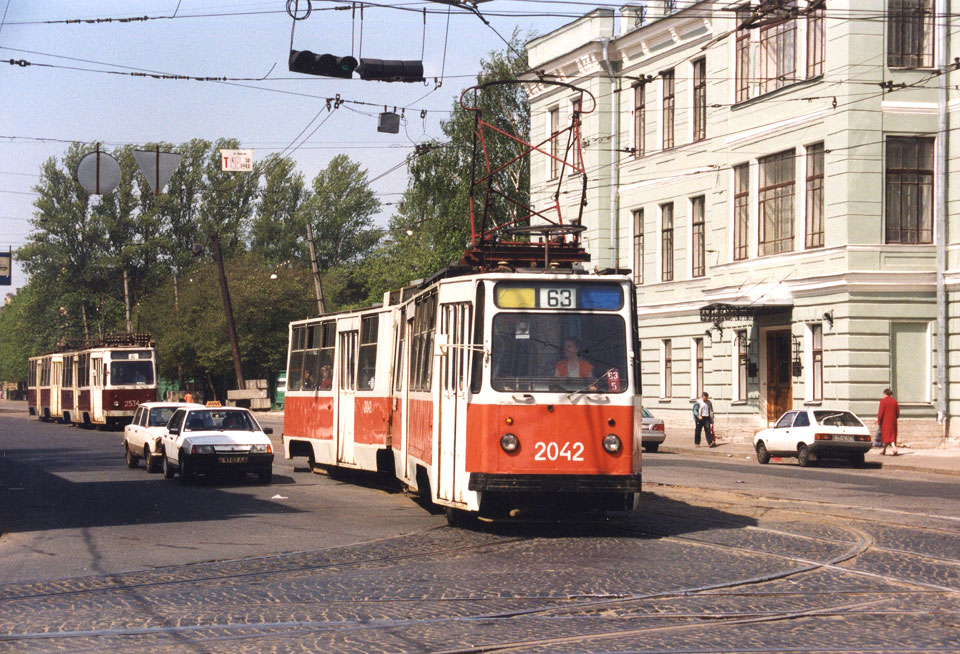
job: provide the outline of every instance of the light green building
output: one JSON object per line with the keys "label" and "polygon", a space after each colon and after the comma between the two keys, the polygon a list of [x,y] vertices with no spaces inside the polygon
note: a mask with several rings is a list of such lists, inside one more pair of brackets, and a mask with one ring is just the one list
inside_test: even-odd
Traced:
{"label": "light green building", "polygon": [[[743,439],[790,407],[819,406],[853,410],[872,426],[883,389],[890,386],[901,405],[900,440],[933,444],[960,434],[960,386],[960,224],[955,221],[960,193],[957,139],[951,137],[959,106],[955,19],[945,20],[942,41],[934,17],[950,10],[943,2],[917,0],[736,3],[726,2],[651,2],[614,11],[600,9],[528,43],[532,139],[563,155],[564,144],[550,142],[550,135],[570,123],[575,106],[582,106],[583,163],[589,179],[584,238],[594,266],[632,269],[637,281],[645,405],[667,422],[667,429],[692,429],[690,402],[704,390],[714,399],[720,435]],[[575,216],[582,181],[540,155],[530,164],[534,206],[548,206],[557,192],[568,216]],[[597,103],[571,89],[540,82],[558,79],[590,92]],[[938,342],[947,343],[944,374],[938,375]],[[942,258],[938,295],[938,249]]]}

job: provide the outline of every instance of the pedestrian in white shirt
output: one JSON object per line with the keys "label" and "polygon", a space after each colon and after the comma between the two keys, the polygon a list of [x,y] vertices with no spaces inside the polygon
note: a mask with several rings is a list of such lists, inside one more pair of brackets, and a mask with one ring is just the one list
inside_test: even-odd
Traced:
{"label": "pedestrian in white shirt", "polygon": [[705,432],[706,441],[711,448],[716,446],[713,430],[714,411],[707,392],[704,392],[699,400],[694,404],[693,411],[694,417],[696,421],[696,427],[694,439],[696,447],[700,448],[701,432]]}

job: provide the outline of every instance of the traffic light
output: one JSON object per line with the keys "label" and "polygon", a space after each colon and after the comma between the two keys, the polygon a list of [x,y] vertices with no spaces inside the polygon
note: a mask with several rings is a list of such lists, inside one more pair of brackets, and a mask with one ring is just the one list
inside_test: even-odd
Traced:
{"label": "traffic light", "polygon": [[357,71],[361,79],[371,81],[402,82],[420,82],[424,81],[422,61],[404,61],[361,58]]}
{"label": "traffic light", "polygon": [[289,60],[289,71],[306,74],[350,79],[358,64],[357,60],[351,56],[339,57],[329,54],[318,55],[310,51],[303,51],[291,50]]}

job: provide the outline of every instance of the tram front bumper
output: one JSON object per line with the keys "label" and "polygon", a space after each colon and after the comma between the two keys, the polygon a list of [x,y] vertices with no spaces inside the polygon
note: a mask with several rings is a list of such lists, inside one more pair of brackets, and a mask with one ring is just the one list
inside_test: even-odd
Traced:
{"label": "tram front bumper", "polygon": [[553,475],[535,474],[508,474],[470,473],[468,488],[472,491],[489,492],[530,492],[553,493],[633,493],[641,491],[641,475],[573,475],[557,474]]}

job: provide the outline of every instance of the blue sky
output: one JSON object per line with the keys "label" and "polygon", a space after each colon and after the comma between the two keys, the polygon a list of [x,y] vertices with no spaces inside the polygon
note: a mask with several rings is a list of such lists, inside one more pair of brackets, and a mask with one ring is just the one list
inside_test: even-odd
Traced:
{"label": "blue sky", "polygon": [[[317,114],[329,96],[375,104],[371,106],[342,105],[292,156],[308,181],[339,151],[360,162],[374,178],[402,161],[416,142],[441,135],[439,124],[462,89],[469,86],[482,58],[505,47],[497,34],[474,16],[452,13],[447,34],[447,5],[427,2],[394,3],[391,8],[364,8],[362,56],[389,59],[422,59],[429,84],[381,83],[297,75],[286,70],[292,24],[283,0],[174,0],[38,2],[34,0],[0,0],[5,15],[0,32],[0,207],[0,249],[21,246],[30,230],[34,186],[43,161],[63,155],[69,141],[102,142],[107,149],[120,144],[159,141],[178,143],[194,138],[236,137],[259,158],[288,148]],[[342,2],[313,2],[314,14],[296,24],[293,48],[346,55],[359,50],[360,17]],[[508,38],[516,27],[524,34],[548,32],[593,7],[585,5],[547,5],[528,0],[507,3],[496,0],[479,5],[497,32]],[[256,80],[227,83],[156,79],[89,71],[153,71],[192,76],[252,78]],[[402,167],[372,185],[383,203],[396,202],[407,180]],[[383,107],[405,109],[406,120],[398,135],[377,133],[377,115]],[[112,22],[65,24],[51,21],[109,18]],[[11,59],[52,66],[16,66],[6,63]],[[14,288],[24,284],[23,275],[15,265]],[[123,23],[115,19],[144,16],[156,19]],[[393,207],[387,205],[379,221],[386,222]],[[437,13],[428,13],[425,40],[423,8]],[[439,90],[432,79],[445,75]],[[530,18],[515,13],[538,13]]]}

